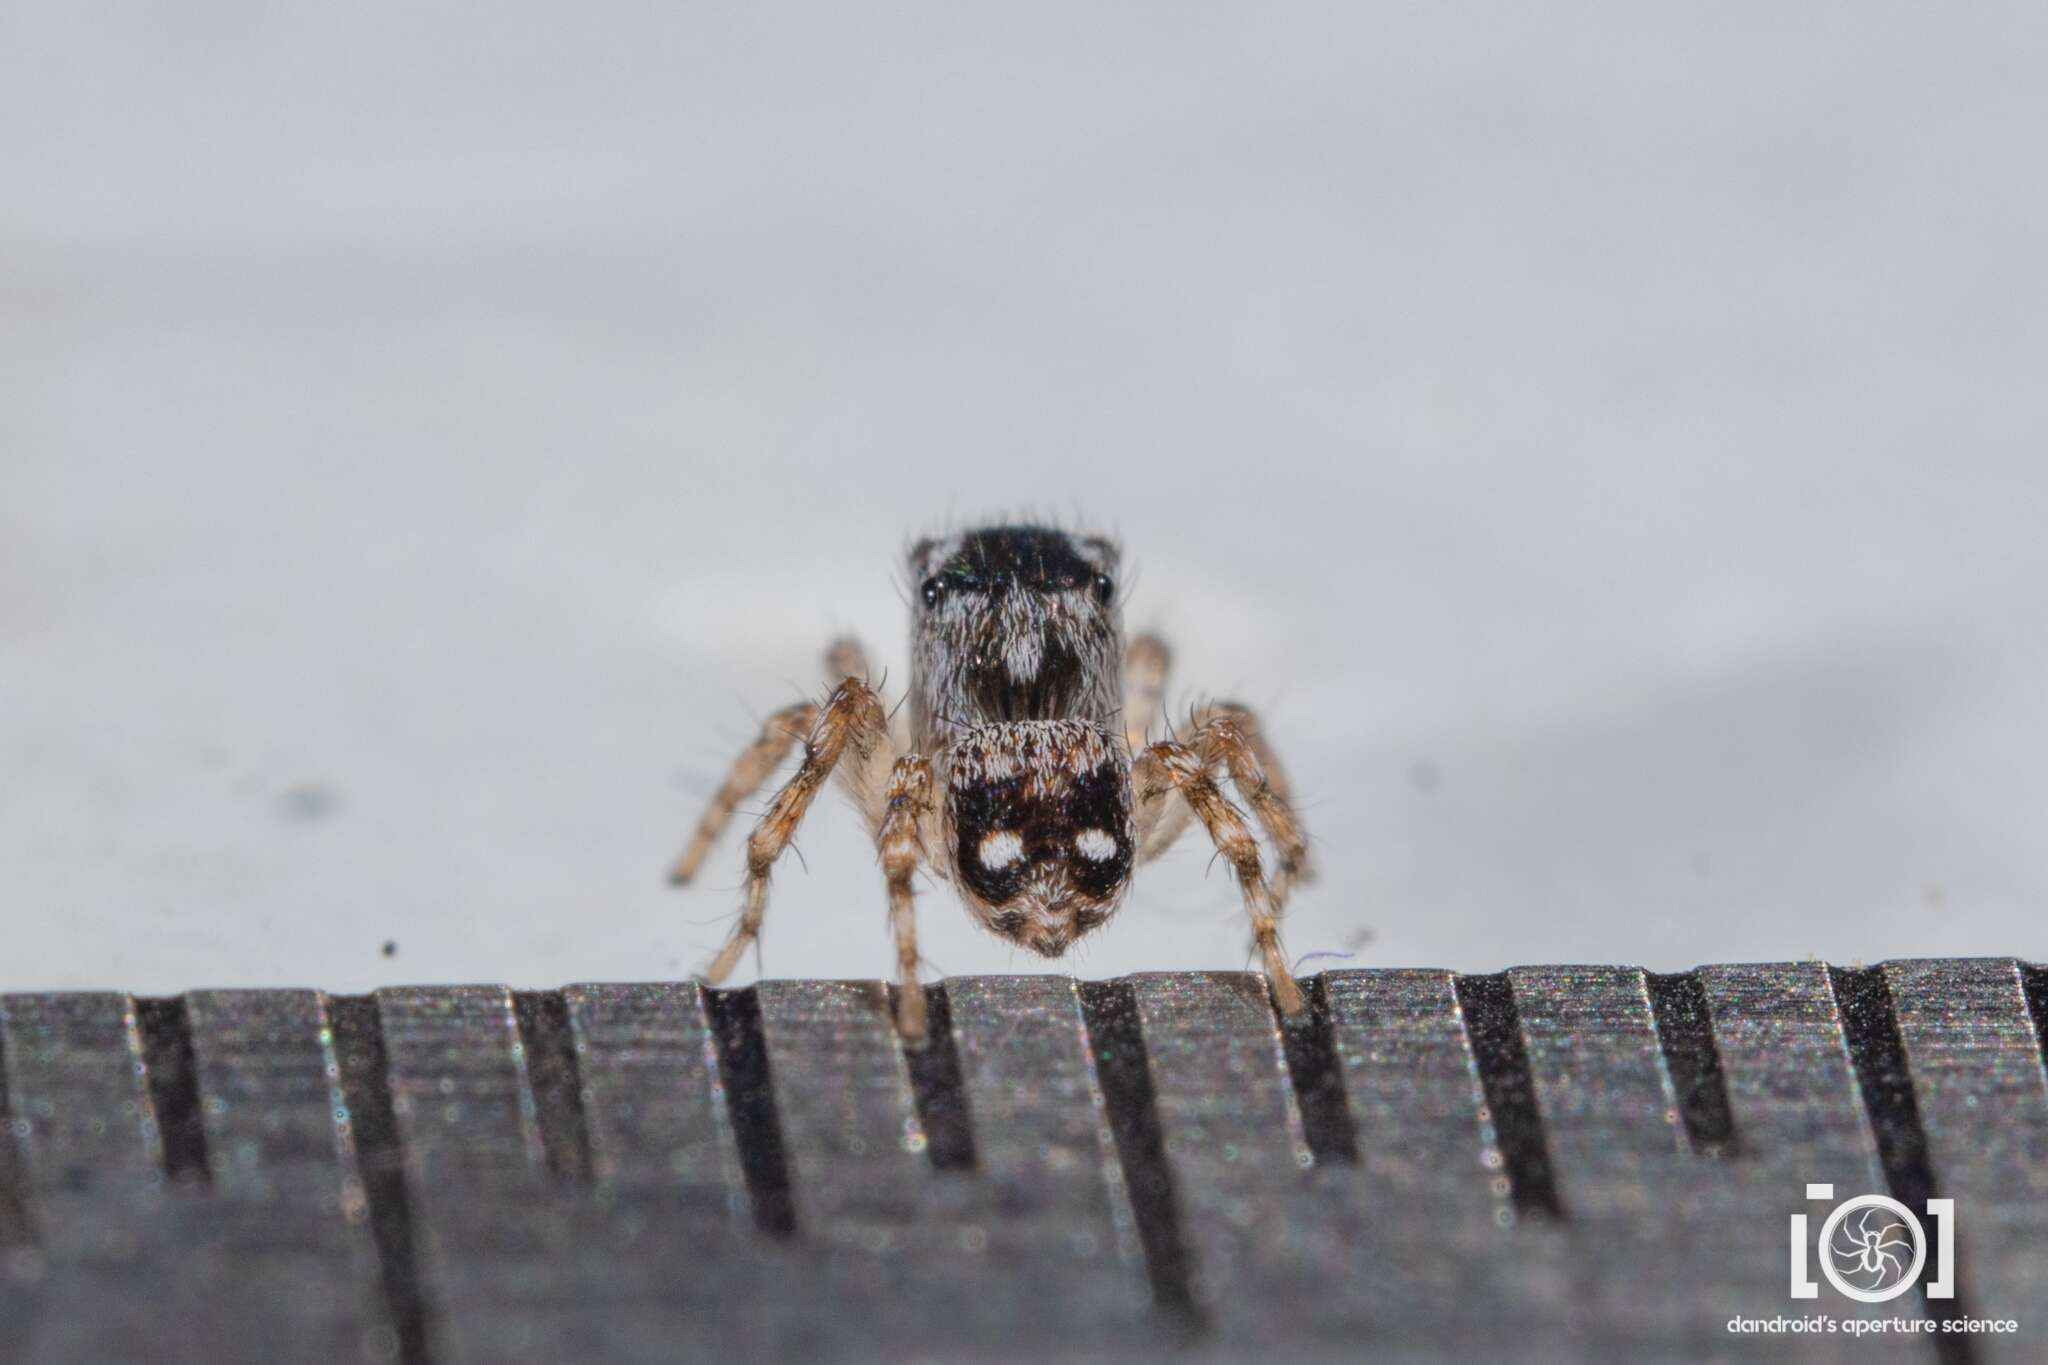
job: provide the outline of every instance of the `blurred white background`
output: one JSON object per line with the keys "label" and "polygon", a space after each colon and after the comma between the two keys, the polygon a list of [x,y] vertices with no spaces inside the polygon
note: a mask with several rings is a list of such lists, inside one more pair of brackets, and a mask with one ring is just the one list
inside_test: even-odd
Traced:
{"label": "blurred white background", "polygon": [[[996,510],[1041,509],[1118,528],[1140,567],[1132,615],[1178,643],[1177,698],[1230,693],[1261,707],[1304,792],[1326,875],[1296,902],[1289,949],[1482,970],[1522,961],[1629,961],[1669,970],[1706,960],[2048,951],[2045,932],[2048,304],[2040,157],[2048,12],[2037,6],[1361,6],[267,6],[212,3],[10,6],[0,59],[0,987],[124,987],[661,978],[693,968],[721,937],[739,877],[737,837],[694,892],[667,889],[664,868],[757,718],[811,687],[825,639],[851,627],[902,677],[897,554],[911,533]],[[824,801],[778,882],[765,944],[769,974],[880,975],[889,968],[880,879],[851,811]],[[1087,974],[1247,963],[1232,883],[1191,840],[1073,964]],[[935,971],[1029,970],[1041,964],[976,931],[942,887],[920,916]]]}

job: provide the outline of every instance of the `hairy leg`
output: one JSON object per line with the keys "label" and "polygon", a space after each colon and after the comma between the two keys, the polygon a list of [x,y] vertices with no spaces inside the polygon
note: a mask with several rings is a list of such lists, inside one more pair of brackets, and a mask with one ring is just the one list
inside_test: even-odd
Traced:
{"label": "hairy leg", "polygon": [[1290,784],[1275,752],[1265,739],[1257,718],[1248,708],[1230,701],[1207,705],[1195,712],[1193,730],[1187,741],[1210,766],[1224,766],[1241,798],[1249,805],[1274,847],[1277,863],[1270,883],[1276,909],[1283,907],[1295,884],[1314,879],[1305,834],[1293,803]]}
{"label": "hairy leg", "polygon": [[1142,865],[1162,856],[1173,847],[1194,819],[1194,811],[1180,790],[1170,790],[1161,795],[1150,807],[1141,806],[1138,812],[1136,863]]}
{"label": "hairy leg", "polygon": [[[809,701],[782,708],[768,719],[754,743],[736,759],[680,858],[673,866],[668,877],[672,884],[685,885],[695,877],[740,804],[753,795],[784,760],[792,746],[809,732],[818,720],[819,706]],[[869,680],[867,658],[857,638],[840,636],[829,646],[824,660],[826,685],[835,686],[845,679]],[[878,781],[872,794],[861,791],[859,782],[853,781],[856,797],[867,810],[879,795]]]}
{"label": "hairy leg", "polygon": [[863,680],[849,676],[833,691],[805,741],[803,763],[775,797],[769,809],[757,823],[747,843],[747,871],[741,915],[723,949],[701,975],[712,985],[725,978],[759,936],[772,866],[790,842],[817,793],[849,750],[861,766],[888,748],[886,718],[878,698]]}
{"label": "hairy leg", "polygon": [[1306,1008],[1303,996],[1288,967],[1278,936],[1278,912],[1263,876],[1257,842],[1239,810],[1223,796],[1198,750],[1169,740],[1148,746],[1134,763],[1132,773],[1140,848],[1149,845],[1148,835],[1156,822],[1170,818],[1170,800],[1177,796],[1205,826],[1218,852],[1230,863],[1238,881],[1256,945],[1277,1004],[1284,1015],[1299,1016]]}
{"label": "hairy leg", "polygon": [[913,876],[925,857],[924,833],[935,811],[933,776],[927,759],[917,755],[904,755],[892,765],[886,791],[885,810],[877,836],[880,858],[886,880],[891,926],[897,950],[899,991],[896,1021],[900,1037],[908,1044],[922,1044],[926,1033],[926,999],[918,976],[919,958],[915,938]]}
{"label": "hairy leg", "polygon": [[1150,732],[1161,713],[1166,682],[1171,662],[1170,649],[1159,637],[1147,634],[1133,639],[1127,647],[1124,662],[1123,717],[1127,741],[1133,754],[1140,752],[1151,738]]}
{"label": "hairy leg", "polygon": [[697,874],[714,843],[730,821],[739,804],[749,798],[779,766],[795,742],[812,729],[818,719],[819,709],[814,702],[801,702],[779,710],[767,720],[756,740],[736,760],[698,825],[689,844],[668,875],[671,882],[678,885],[687,884]]}
{"label": "hairy leg", "polygon": [[[870,834],[877,837],[884,812],[891,764],[897,754],[907,752],[910,747],[906,718],[898,713],[887,726],[889,742],[849,759],[838,768],[836,778],[868,823]],[[846,678],[858,679],[879,690],[880,684],[871,674],[867,654],[857,637],[841,636],[831,644],[825,659],[828,683],[835,684]]]}

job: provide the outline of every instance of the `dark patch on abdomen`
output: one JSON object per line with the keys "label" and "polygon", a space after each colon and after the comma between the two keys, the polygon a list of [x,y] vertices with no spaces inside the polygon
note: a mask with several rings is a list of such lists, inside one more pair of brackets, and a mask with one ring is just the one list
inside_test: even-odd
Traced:
{"label": "dark patch on abdomen", "polygon": [[[1135,852],[1131,836],[1128,787],[1118,764],[1111,762],[1084,773],[1059,772],[956,785],[951,794],[957,842],[956,859],[960,879],[978,898],[992,905],[1002,906],[1053,866],[1065,864],[1068,886],[1083,899],[1110,900],[1129,874]],[[1021,854],[1000,867],[990,867],[981,856],[985,839],[1004,832],[1015,834],[1021,842]],[[1076,838],[1095,830],[1115,843],[1109,858],[1087,858],[1076,848]],[[1026,785],[1032,786],[1035,795],[1026,797]]]}
{"label": "dark patch on abdomen", "polygon": [[[1107,765],[1077,777],[1066,809],[1071,819],[1066,846],[1074,866],[1070,874],[1075,887],[1094,898],[1109,898],[1128,877],[1135,852],[1129,832],[1128,784],[1115,766]],[[1097,830],[1109,834],[1115,843],[1115,851],[1109,858],[1098,860],[1084,856],[1073,846],[1073,838],[1088,830]]]}

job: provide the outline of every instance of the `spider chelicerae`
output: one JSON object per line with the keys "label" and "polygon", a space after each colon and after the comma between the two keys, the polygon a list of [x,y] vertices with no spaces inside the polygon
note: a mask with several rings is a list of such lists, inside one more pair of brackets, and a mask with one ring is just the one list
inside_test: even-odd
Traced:
{"label": "spider chelicerae", "polygon": [[[747,842],[742,909],[729,939],[701,976],[714,985],[729,973],[760,934],[771,872],[822,786],[835,775],[865,816],[878,847],[898,957],[897,1027],[906,1042],[922,1041],[927,1023],[913,919],[913,877],[920,867],[955,886],[971,914],[989,930],[1053,959],[1117,910],[1136,866],[1159,856],[1197,819],[1234,872],[1276,1005],[1289,1017],[1303,1013],[1304,1001],[1281,950],[1277,920],[1291,888],[1309,877],[1308,849],[1283,770],[1250,710],[1233,703],[1205,704],[1156,742],[1170,655],[1162,640],[1146,634],[1124,645],[1116,541],[1041,525],[1007,523],[916,542],[907,553],[912,596],[912,666],[908,703],[892,720],[876,690],[860,643],[842,638],[827,653],[830,695],[777,711],[733,766],[670,875],[676,884],[690,882],[739,805],[763,785],[799,739],[803,761],[760,818]],[[1270,880],[1248,822],[1222,789],[1226,779],[1252,811],[1275,850]]]}

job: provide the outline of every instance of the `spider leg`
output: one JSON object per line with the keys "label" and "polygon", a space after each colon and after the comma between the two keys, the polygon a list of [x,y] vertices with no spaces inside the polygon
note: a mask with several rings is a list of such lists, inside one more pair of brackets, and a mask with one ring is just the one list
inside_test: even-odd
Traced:
{"label": "spider leg", "polygon": [[760,933],[772,866],[790,842],[818,792],[850,748],[862,768],[878,753],[888,750],[887,722],[878,698],[860,678],[847,677],[832,693],[805,740],[803,761],[757,823],[747,842],[747,871],[741,915],[723,948],[701,974],[706,983],[715,984],[728,975]]}
{"label": "spider leg", "polygon": [[[818,719],[819,706],[807,701],[783,708],[768,719],[755,741],[736,759],[684,851],[668,875],[672,884],[685,885],[697,875],[710,851],[740,805],[755,793],[781,763],[793,745],[810,731]],[[840,637],[829,646],[825,659],[826,681],[832,686],[847,678],[869,679],[868,661],[861,644],[852,637]]]}
{"label": "spider leg", "polygon": [[[1141,865],[1155,860],[1166,853],[1178,840],[1193,820],[1195,811],[1181,791],[1174,789],[1163,792],[1148,806],[1143,807],[1137,812],[1136,863]],[[1134,776],[1138,770],[1134,763]]]}
{"label": "spider leg", "polygon": [[693,879],[740,803],[748,799],[777,768],[796,741],[812,728],[818,717],[818,706],[808,701],[786,707],[769,717],[755,741],[735,760],[709,808],[705,811],[689,844],[668,875],[671,884],[682,885]]}
{"label": "spider leg", "polygon": [[1295,883],[1314,879],[1306,839],[1292,799],[1291,786],[1276,753],[1265,739],[1259,721],[1250,709],[1233,702],[1217,702],[1201,708],[1194,717],[1195,727],[1189,741],[1209,764],[1222,763],[1238,792],[1252,810],[1274,847],[1277,862],[1270,884],[1276,908],[1284,905]]}
{"label": "spider leg", "polygon": [[[1881,1251],[1877,1253],[1880,1262],[1894,1272],[1903,1274],[1903,1263],[1889,1252]],[[1881,1268],[1879,1275],[1880,1279],[1884,1278],[1884,1272]]]}
{"label": "spider leg", "polygon": [[896,1020],[899,1034],[906,1044],[922,1044],[926,1033],[926,998],[918,976],[919,960],[915,937],[913,876],[925,858],[923,835],[936,811],[933,777],[928,759],[915,754],[898,758],[891,768],[886,794],[886,802],[877,840],[888,893],[890,921],[897,949],[899,992]]}
{"label": "spider leg", "polygon": [[1132,767],[1132,785],[1137,804],[1138,844],[1146,848],[1153,824],[1173,817],[1166,803],[1175,796],[1203,822],[1218,852],[1229,861],[1240,885],[1243,901],[1274,997],[1283,1014],[1293,1017],[1305,1012],[1304,998],[1288,967],[1278,936],[1278,911],[1264,878],[1257,843],[1239,810],[1222,795],[1199,751],[1178,742],[1167,741],[1148,745]]}
{"label": "spider leg", "polygon": [[1123,717],[1127,742],[1134,755],[1149,742],[1151,729],[1161,714],[1166,681],[1171,663],[1171,650],[1159,637],[1148,634],[1133,639],[1127,647],[1124,662]]}
{"label": "spider leg", "polygon": [[1911,1244],[1903,1239],[1896,1242],[1890,1241],[1889,1234],[1898,1230],[1898,1225],[1894,1225],[1885,1230],[1886,1236],[1873,1245],[1876,1249],[1882,1249],[1894,1247],[1904,1247]]}

